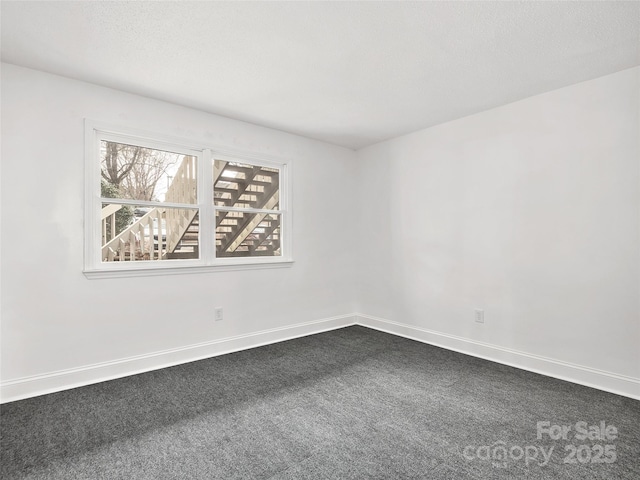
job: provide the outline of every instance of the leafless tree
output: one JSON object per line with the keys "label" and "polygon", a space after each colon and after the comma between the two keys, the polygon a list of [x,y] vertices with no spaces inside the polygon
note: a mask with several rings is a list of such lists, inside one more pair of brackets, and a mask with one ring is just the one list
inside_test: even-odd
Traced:
{"label": "leafless tree", "polygon": [[166,175],[168,169],[177,163],[180,156],[176,154],[140,147],[111,142],[105,142],[102,164],[102,177],[118,189],[119,197],[150,201],[156,200],[155,195],[156,186],[161,178]]}
{"label": "leafless tree", "polygon": [[110,184],[119,187],[122,181],[129,173],[138,161],[143,149],[139,147],[121,144],[113,142],[103,142],[104,148],[104,152],[102,160],[102,168],[101,173],[103,178]]}

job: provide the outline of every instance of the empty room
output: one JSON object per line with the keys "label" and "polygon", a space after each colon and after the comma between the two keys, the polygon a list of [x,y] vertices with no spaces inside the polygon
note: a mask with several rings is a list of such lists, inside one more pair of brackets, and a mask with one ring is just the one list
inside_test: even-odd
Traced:
{"label": "empty room", "polygon": [[1,1],[0,479],[144,479],[640,479],[640,2],[436,1],[423,2]]}

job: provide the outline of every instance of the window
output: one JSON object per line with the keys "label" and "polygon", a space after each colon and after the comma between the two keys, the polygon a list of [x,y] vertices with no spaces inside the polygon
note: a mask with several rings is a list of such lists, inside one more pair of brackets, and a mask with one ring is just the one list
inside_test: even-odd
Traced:
{"label": "window", "polygon": [[291,263],[290,244],[290,213],[287,207],[287,163],[195,145],[189,143],[99,126],[87,121],[87,196],[85,236],[85,273],[90,277],[139,275],[214,270],[226,267],[247,268]]}

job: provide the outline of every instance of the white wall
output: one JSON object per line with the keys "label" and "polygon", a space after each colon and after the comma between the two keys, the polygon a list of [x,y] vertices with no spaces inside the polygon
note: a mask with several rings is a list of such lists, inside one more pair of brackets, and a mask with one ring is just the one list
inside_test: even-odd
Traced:
{"label": "white wall", "polygon": [[[10,65],[2,64],[2,382],[170,349],[352,313],[355,309],[355,261],[344,239],[354,238],[356,232],[351,215],[335,215],[355,199],[353,184],[357,158],[351,150],[170,104]],[[120,279],[88,280],[83,274],[84,117],[222,146],[292,159],[294,216],[293,241],[295,264],[289,268]],[[216,305],[224,308],[225,320],[214,323],[212,310]]]}
{"label": "white wall", "polygon": [[[373,317],[418,328],[404,328],[406,334],[422,329],[441,334],[442,343],[455,340],[462,350],[472,350],[475,341],[515,351],[640,380],[640,187],[639,67],[534,97],[388,141],[360,150],[361,207],[359,311]],[[474,323],[474,308],[485,309],[485,325]]]}

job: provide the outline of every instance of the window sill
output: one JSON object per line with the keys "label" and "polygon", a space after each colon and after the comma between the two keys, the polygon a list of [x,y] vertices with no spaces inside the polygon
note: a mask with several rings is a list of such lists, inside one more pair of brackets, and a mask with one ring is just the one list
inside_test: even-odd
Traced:
{"label": "window sill", "polygon": [[84,270],[83,273],[87,279],[122,278],[190,274],[208,273],[226,271],[267,269],[284,268],[288,268],[292,266],[294,262],[293,260],[278,260],[280,261],[233,264],[202,265],[178,267],[146,267],[123,269]]}

